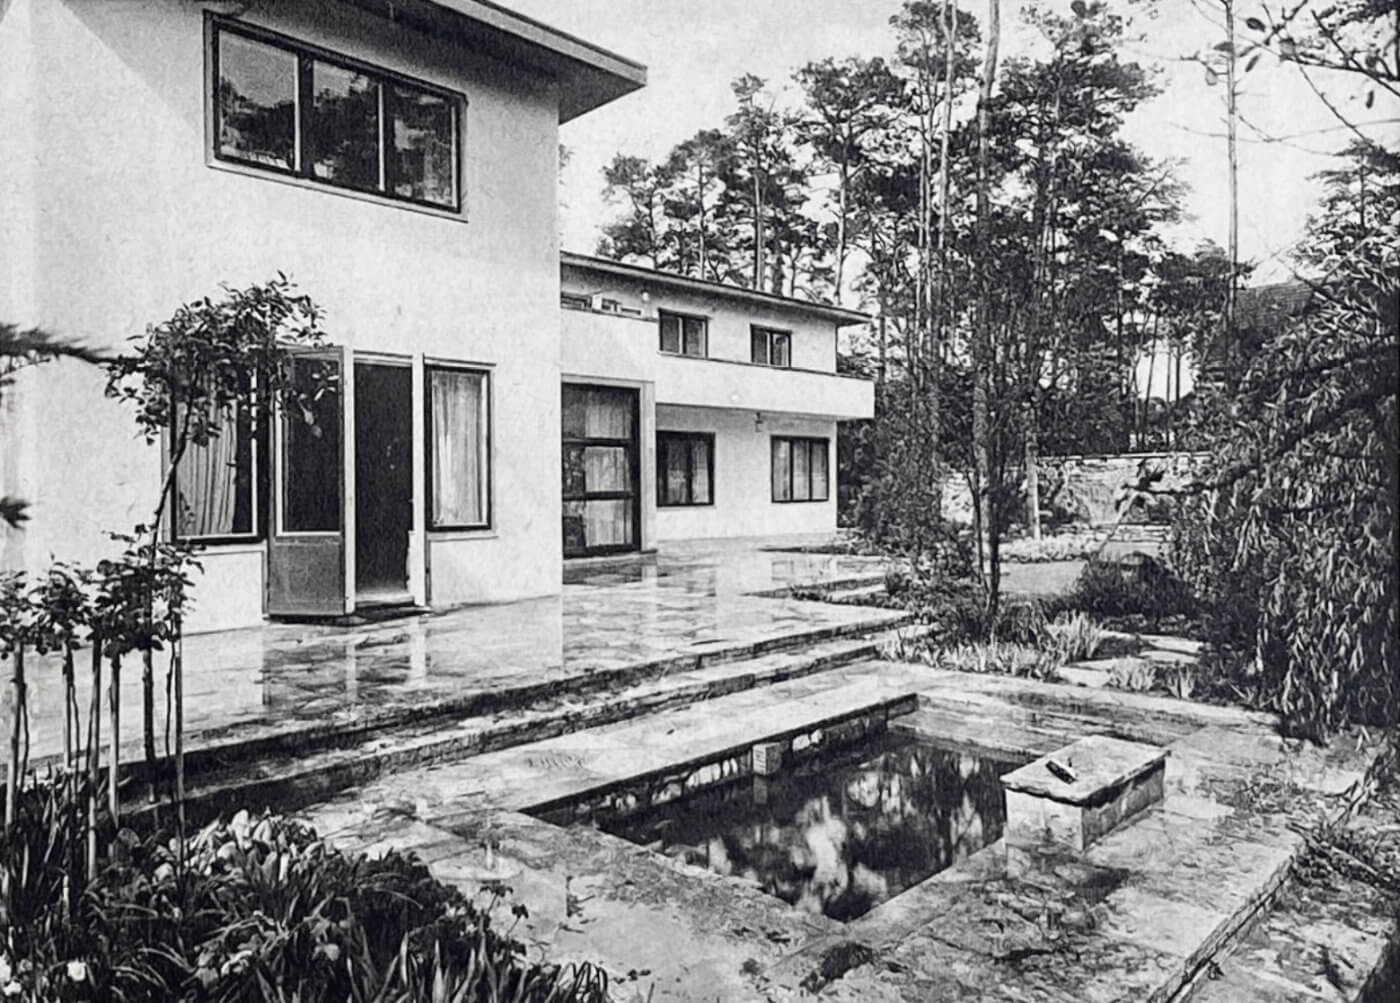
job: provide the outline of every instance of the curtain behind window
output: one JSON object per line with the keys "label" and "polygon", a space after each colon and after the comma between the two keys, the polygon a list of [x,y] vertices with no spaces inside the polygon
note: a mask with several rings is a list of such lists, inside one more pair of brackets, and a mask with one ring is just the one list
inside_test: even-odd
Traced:
{"label": "curtain behind window", "polygon": [[712,500],[710,496],[710,440],[691,439],[692,475],[692,495],[691,502],[695,504],[709,504]]}
{"label": "curtain behind window", "polygon": [[221,433],[203,446],[189,445],[179,462],[176,477],[176,495],[175,516],[177,533],[181,538],[227,536],[249,531],[251,527],[236,527],[237,500],[239,485],[238,453],[239,423],[230,417],[222,422]]}
{"label": "curtain behind window", "polygon": [[434,526],[470,526],[485,524],[485,438],[483,426],[485,377],[482,373],[447,370],[429,370],[432,433],[432,513]]}

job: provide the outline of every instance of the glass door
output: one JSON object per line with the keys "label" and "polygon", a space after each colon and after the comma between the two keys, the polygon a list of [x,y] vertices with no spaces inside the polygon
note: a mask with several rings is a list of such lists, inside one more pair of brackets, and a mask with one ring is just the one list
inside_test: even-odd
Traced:
{"label": "glass door", "polygon": [[638,415],[639,395],[635,389],[564,384],[562,406],[563,549],[565,558],[636,550],[639,544],[640,502],[638,479]]}
{"label": "glass door", "polygon": [[354,553],[347,545],[346,527],[354,524],[353,481],[345,476],[353,468],[354,455],[347,447],[354,442],[353,380],[348,379],[348,350],[336,349],[330,352],[299,355],[292,361],[292,379],[299,401],[279,408],[273,423],[273,465],[272,516],[268,542],[268,615],[305,616],[341,615],[353,611]]}

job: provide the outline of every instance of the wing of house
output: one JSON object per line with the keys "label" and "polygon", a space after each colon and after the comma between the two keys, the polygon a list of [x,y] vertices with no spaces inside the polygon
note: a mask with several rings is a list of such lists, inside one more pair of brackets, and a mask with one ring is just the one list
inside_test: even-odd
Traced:
{"label": "wing of house", "polygon": [[[264,616],[337,616],[374,602],[442,606],[558,593],[563,553],[642,550],[667,537],[835,527],[831,441],[837,419],[870,414],[870,386],[834,375],[835,328],[859,315],[566,255],[563,287],[612,290],[624,307],[562,311],[557,199],[558,126],[645,85],[643,66],[483,0],[64,0],[11,0],[0,6],[0,124],[8,159],[0,190],[0,317],[114,350],[186,301],[286,274],[323,309],[330,350],[297,363],[301,378],[337,373],[339,392],[322,400],[316,436],[297,420],[229,421],[226,434],[182,463],[168,533],[204,545],[194,630],[258,623]],[[138,440],[130,416],[102,396],[102,373],[74,362],[34,367],[7,393],[0,433],[0,488],[32,500],[30,524],[3,539],[3,566],[41,568],[54,557],[89,563],[111,551],[106,534],[149,520],[163,472],[163,446]]]}

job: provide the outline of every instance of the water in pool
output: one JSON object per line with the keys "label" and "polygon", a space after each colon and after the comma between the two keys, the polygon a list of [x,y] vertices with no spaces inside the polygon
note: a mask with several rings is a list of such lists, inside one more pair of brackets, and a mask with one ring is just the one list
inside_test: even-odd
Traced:
{"label": "water in pool", "polygon": [[604,831],[722,874],[743,878],[796,907],[845,922],[1001,837],[1006,811],[998,776],[1017,765],[934,747],[909,735],[893,732],[861,745],[797,764],[771,779],[751,777],[701,791],[682,799],[626,816],[595,814],[588,819]]}

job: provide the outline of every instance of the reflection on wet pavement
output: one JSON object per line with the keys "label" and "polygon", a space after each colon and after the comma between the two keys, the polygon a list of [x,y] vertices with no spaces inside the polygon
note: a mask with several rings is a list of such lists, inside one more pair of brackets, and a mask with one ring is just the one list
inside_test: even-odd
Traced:
{"label": "reflection on wet pavement", "polygon": [[[884,611],[751,595],[755,592],[882,575],[880,559],[758,549],[771,539],[677,544],[629,572],[613,567],[575,571],[560,595],[496,605],[470,607],[356,627],[279,623],[188,638],[185,643],[185,722],[193,744],[307,728],[349,725],[522,685],[549,684],[582,675],[762,644],[796,633],[820,635],[891,618]],[[59,751],[62,715],[58,666],[34,660],[30,698],[32,755],[36,759]],[[140,735],[140,664],[130,659],[123,677],[123,722],[133,742]],[[165,719],[163,657],[157,663],[158,718]],[[84,682],[78,696],[80,706],[88,705]]]}

